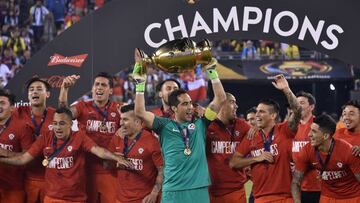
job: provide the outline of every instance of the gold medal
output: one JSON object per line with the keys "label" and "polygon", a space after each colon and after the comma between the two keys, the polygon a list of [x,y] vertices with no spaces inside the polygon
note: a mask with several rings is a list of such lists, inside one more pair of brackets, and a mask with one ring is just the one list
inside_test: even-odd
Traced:
{"label": "gold medal", "polygon": [[107,131],[107,127],[105,123],[101,123],[100,127],[100,131],[104,132]]}
{"label": "gold medal", "polygon": [[185,148],[184,150],[184,154],[187,156],[191,155],[191,149],[189,148]]}
{"label": "gold medal", "polygon": [[42,165],[45,167],[47,167],[49,163],[49,161],[46,157],[42,162]]}

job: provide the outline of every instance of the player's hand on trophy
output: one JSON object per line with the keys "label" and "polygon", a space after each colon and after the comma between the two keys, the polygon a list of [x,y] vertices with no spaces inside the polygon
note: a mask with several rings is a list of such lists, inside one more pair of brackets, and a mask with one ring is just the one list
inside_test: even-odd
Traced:
{"label": "player's hand on trophy", "polygon": [[218,74],[216,70],[217,62],[218,64],[217,60],[213,56],[212,59],[210,63],[206,65],[205,64],[205,69],[208,76],[210,80],[215,80],[219,78]]}
{"label": "player's hand on trophy", "polygon": [[210,63],[204,66],[205,69],[208,70],[215,70],[218,63],[217,59],[213,57],[212,58],[212,59]]}
{"label": "player's hand on trophy", "polygon": [[280,74],[281,75],[276,75],[274,80],[276,81],[272,82],[273,86],[279,90],[284,91],[289,89],[289,85],[287,80],[285,79],[284,75]]}
{"label": "player's hand on trophy", "polygon": [[80,77],[80,75],[70,75],[72,76],[68,76],[64,78],[61,86],[63,88],[69,88],[75,84],[76,82]]}

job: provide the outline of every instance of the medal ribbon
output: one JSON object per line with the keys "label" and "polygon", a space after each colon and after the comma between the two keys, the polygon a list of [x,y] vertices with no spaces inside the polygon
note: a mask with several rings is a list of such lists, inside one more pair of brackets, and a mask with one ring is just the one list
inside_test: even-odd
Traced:
{"label": "medal ribbon", "polygon": [[108,115],[108,108],[110,104],[110,101],[108,101],[105,107],[104,112],[101,111],[99,107],[94,103],[96,102],[93,102],[93,106],[96,110],[98,114],[100,114],[103,118],[102,124],[106,124],[107,119]]}
{"label": "medal ribbon", "polygon": [[316,156],[318,160],[319,161],[321,166],[320,176],[321,178],[324,171],[326,168],[327,163],[329,162],[331,155],[332,154],[335,143],[334,139],[331,139],[331,142],[330,147],[325,159],[325,163],[321,158],[320,153],[317,147],[315,150]]}
{"label": "medal ribbon", "polygon": [[47,107],[44,111],[40,121],[40,124],[37,124],[36,121],[35,116],[31,110],[31,116],[32,122],[35,128],[35,132],[34,132],[36,137],[38,137],[40,135],[40,131],[43,124],[45,120],[47,113]]}
{"label": "medal ribbon", "polygon": [[69,137],[63,142],[59,148],[55,147],[57,146],[57,137],[54,135],[53,143],[52,143],[54,150],[54,151],[47,159],[49,162],[57,155],[61,152],[66,145],[70,139],[71,133],[70,133]]}
{"label": "medal ribbon", "polygon": [[184,146],[185,144],[185,149],[190,149],[190,141],[189,134],[190,134],[188,129],[187,127],[183,128],[181,128],[180,124],[176,123],[178,129],[183,138]]}
{"label": "medal ribbon", "polygon": [[135,137],[130,144],[129,146],[128,143],[128,136],[125,136],[124,139],[124,147],[123,152],[125,160],[126,159],[128,154],[134,146],[141,136],[143,131],[143,128]]}
{"label": "medal ribbon", "polygon": [[260,129],[260,134],[261,134],[264,145],[264,150],[270,152],[270,148],[272,141],[273,138],[274,126],[270,132],[268,139],[266,139],[266,137],[263,131],[261,130]]}

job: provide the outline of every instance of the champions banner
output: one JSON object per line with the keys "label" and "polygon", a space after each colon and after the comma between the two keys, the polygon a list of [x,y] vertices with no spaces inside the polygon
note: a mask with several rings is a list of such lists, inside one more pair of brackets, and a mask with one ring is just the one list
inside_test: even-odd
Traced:
{"label": "champions banner", "polygon": [[52,106],[57,104],[58,88],[65,76],[78,73],[82,77],[70,91],[69,96],[70,103],[91,89],[92,80],[94,75],[101,71],[115,73],[134,64],[133,54],[136,46],[149,54],[153,52],[155,48],[168,41],[176,38],[189,37],[193,40],[198,41],[204,38],[211,40],[230,39],[263,39],[294,44],[313,50],[318,51],[351,64],[360,64],[360,58],[356,50],[360,47],[360,27],[356,25],[356,20],[360,18],[360,2],[356,1],[324,0],[303,0],[299,1],[277,0],[201,0],[191,6],[184,0],[136,0],[132,1],[113,1],[83,19],[78,23],[72,26],[50,43],[43,47],[9,83],[7,87],[17,94],[22,103],[27,101],[26,94],[21,94],[23,82],[36,75],[47,79],[54,88],[49,102]]}

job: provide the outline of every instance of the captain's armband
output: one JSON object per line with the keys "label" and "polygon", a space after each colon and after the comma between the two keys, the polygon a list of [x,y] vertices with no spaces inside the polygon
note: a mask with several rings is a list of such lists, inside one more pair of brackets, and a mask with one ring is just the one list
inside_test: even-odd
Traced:
{"label": "captain's armband", "polygon": [[210,107],[207,107],[205,110],[204,116],[206,116],[204,117],[210,121],[212,121],[216,119],[217,115],[217,113],[213,111]]}

